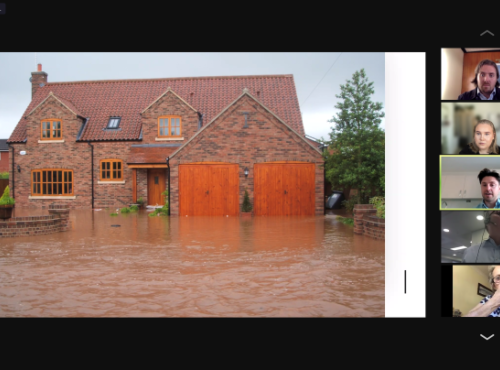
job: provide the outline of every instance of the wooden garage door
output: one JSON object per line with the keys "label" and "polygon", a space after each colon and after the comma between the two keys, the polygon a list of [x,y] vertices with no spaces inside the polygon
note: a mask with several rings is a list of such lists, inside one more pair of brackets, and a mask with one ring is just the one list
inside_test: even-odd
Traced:
{"label": "wooden garage door", "polygon": [[263,163],[254,165],[254,211],[256,216],[259,215],[272,216],[277,215],[315,215],[315,164],[311,163]]}
{"label": "wooden garage door", "polygon": [[238,191],[239,187],[238,168],[238,164],[187,164],[185,165],[179,165],[179,198],[180,216],[235,216],[239,215],[239,210]]}

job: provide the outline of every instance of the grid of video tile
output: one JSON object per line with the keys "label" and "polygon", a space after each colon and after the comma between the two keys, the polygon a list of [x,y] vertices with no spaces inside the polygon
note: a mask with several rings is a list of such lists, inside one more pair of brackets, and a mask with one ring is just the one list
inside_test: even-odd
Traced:
{"label": "grid of video tile", "polygon": [[500,139],[496,137],[500,130],[500,48],[450,48],[441,50],[441,68],[441,142],[440,169],[440,192],[439,207],[441,215],[441,267],[443,282],[444,297],[451,297],[451,302],[443,297],[442,316],[449,317],[500,317],[500,281]]}

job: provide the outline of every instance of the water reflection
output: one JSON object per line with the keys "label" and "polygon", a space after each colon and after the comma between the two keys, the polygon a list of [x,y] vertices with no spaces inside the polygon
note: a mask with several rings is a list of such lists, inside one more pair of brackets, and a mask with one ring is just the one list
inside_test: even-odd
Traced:
{"label": "water reflection", "polygon": [[[234,217],[148,217],[146,213],[109,216],[112,211],[71,210],[72,229],[68,232],[30,237],[0,239],[0,316],[75,317],[85,316],[114,317],[179,317],[205,316],[266,317],[380,317],[384,315],[384,242],[353,234],[352,228],[337,221],[334,215],[319,217],[254,217],[249,219]],[[46,212],[39,210],[16,209],[16,216]]]}

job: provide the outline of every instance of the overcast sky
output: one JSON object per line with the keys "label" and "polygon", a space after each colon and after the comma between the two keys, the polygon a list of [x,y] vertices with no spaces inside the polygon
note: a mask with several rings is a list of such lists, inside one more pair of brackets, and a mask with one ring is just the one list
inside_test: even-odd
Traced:
{"label": "overcast sky", "polygon": [[334,108],[339,99],[334,96],[340,93],[340,84],[345,84],[346,80],[351,78],[354,72],[364,67],[370,82],[374,82],[375,93],[371,101],[382,102],[385,111],[385,53],[196,53],[58,53],[32,52],[30,53],[0,53],[0,138],[8,138],[11,134],[31,100],[31,72],[36,71],[36,63],[41,63],[43,71],[48,73],[48,82],[59,82],[93,80],[215,76],[240,75],[293,74],[306,134],[316,138],[329,138],[328,134],[331,130],[332,123],[328,122],[338,111]]}

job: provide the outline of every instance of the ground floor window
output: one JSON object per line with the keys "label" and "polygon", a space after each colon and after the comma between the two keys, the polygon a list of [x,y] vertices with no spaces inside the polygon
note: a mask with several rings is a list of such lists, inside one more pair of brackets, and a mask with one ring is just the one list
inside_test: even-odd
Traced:
{"label": "ground floor window", "polygon": [[123,180],[122,164],[122,160],[112,159],[106,159],[100,161],[100,169],[101,167],[100,176],[100,181],[119,181]]}
{"label": "ground floor window", "polygon": [[45,169],[40,170],[32,170],[32,195],[56,195],[69,196],[73,195],[73,171],[71,170]]}

